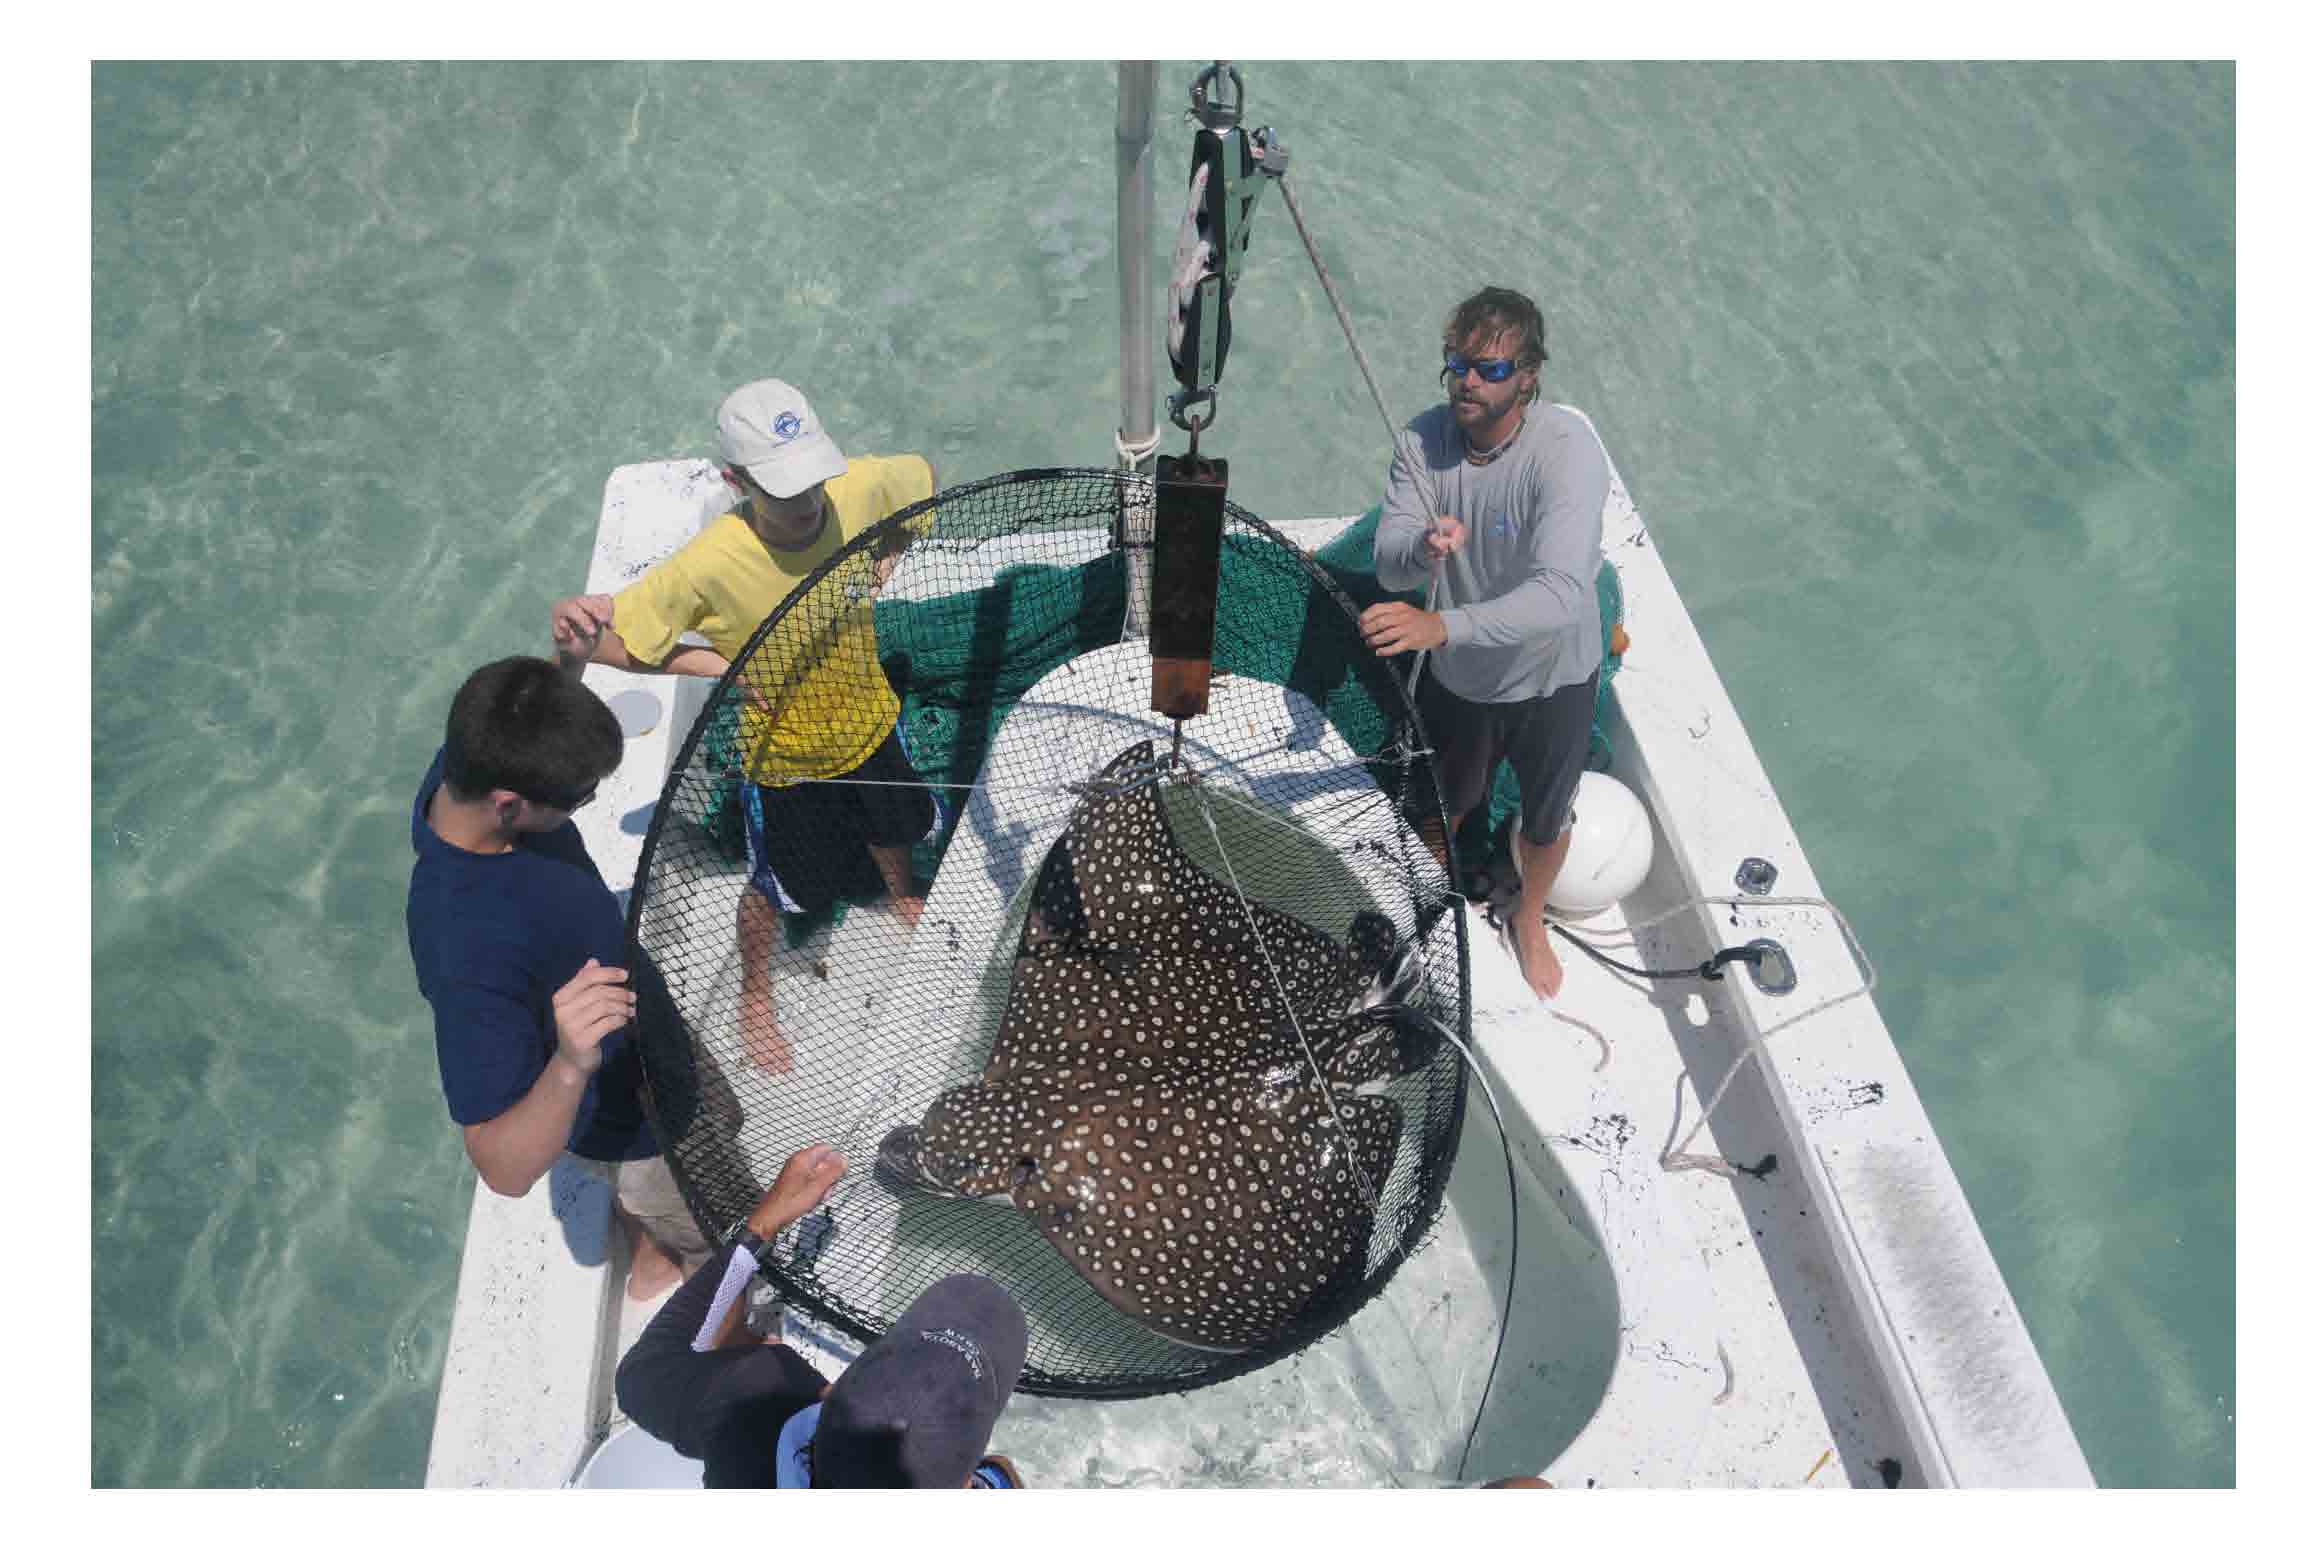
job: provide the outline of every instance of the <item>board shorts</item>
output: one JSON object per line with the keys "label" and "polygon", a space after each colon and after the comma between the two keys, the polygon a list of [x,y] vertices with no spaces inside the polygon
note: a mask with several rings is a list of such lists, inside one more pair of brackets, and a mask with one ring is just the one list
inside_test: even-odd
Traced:
{"label": "board shorts", "polygon": [[1503,756],[1515,768],[1520,796],[1520,828],[1524,840],[1537,847],[1555,842],[1569,822],[1572,799],[1586,764],[1594,718],[1598,673],[1542,697],[1503,703],[1476,703],[1456,696],[1436,682],[1431,663],[1422,678],[1416,704],[1433,749],[1446,816],[1456,824],[1484,800]]}
{"label": "board shorts", "polygon": [[751,885],[785,914],[817,914],[840,900],[876,897],[887,887],[868,851],[868,846],[899,847],[916,844],[935,827],[939,807],[907,757],[898,734],[893,730],[856,770],[842,776],[772,788],[744,781],[741,792]]}

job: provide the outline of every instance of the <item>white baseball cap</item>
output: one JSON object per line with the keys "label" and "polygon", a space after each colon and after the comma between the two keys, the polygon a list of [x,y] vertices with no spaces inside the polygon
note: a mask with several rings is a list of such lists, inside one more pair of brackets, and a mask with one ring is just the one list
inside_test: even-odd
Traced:
{"label": "white baseball cap", "polygon": [[758,485],[777,498],[792,497],[820,482],[844,474],[847,463],[800,390],[778,379],[760,379],[733,390],[716,413],[720,454],[726,463],[743,468]]}

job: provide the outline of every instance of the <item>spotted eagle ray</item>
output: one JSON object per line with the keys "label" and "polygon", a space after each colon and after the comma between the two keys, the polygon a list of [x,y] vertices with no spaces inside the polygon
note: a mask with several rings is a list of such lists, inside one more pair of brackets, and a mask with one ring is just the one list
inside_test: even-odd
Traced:
{"label": "spotted eagle ray", "polygon": [[1000,1026],[980,1080],[942,1092],[919,1124],[892,1130],[880,1145],[879,1168],[892,1182],[947,1196],[1006,1198],[1021,1210],[1101,1296],[1150,1329],[1184,1345],[1229,1352],[1261,1347],[1329,1307],[1365,1273],[1376,1193],[1387,1185],[1402,1125],[1396,1102],[1358,1086],[1416,1068],[1433,1049],[1433,1034],[1391,998],[1414,968],[1383,914],[1358,913],[1343,944],[1288,914],[1247,899],[1197,867],[1169,831],[1148,740],[1116,757],[1082,798],[1036,876]]}

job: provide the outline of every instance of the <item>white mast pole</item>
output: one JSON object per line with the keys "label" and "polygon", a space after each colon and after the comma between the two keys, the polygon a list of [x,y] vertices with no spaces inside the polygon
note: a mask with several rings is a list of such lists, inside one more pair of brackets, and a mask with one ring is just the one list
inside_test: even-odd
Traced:
{"label": "white mast pole", "polygon": [[1149,635],[1154,504],[1151,480],[1159,443],[1152,367],[1155,303],[1150,281],[1152,128],[1158,76],[1158,61],[1123,61],[1118,64],[1116,257],[1118,267],[1120,422],[1115,434],[1119,468],[1140,478],[1122,491],[1119,533],[1127,555],[1125,639]]}
{"label": "white mast pole", "polygon": [[1152,132],[1158,73],[1157,61],[1121,61],[1118,66],[1118,107],[1116,129],[1117,218],[1116,235],[1119,293],[1121,414],[1117,436],[1122,467],[1131,472],[1150,473],[1157,444],[1152,359],[1155,307],[1149,278],[1152,222]]}

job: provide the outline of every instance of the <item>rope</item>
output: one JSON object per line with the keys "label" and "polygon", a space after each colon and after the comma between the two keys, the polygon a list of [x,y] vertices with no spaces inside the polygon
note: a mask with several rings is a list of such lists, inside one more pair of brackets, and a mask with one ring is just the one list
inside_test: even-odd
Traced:
{"label": "rope", "polygon": [[1363,1168],[1353,1132],[1343,1120],[1331,1092],[1329,1082],[1295,1016],[1295,1012],[1268,953],[1249,902],[1234,871],[1230,856],[1214,821],[1208,794],[1198,783],[1192,787],[1199,801],[1203,820],[1225,866],[1228,879],[1289,1022],[1313,1071],[1326,1105],[1347,1146],[1350,1165],[1366,1192],[1375,1218],[1379,1208],[1378,1191]]}
{"label": "rope", "polygon": [[[1623,939],[1633,946],[1636,934],[1674,916],[1707,904],[1741,908],[1808,907],[1829,910],[1865,979],[1862,985],[1819,1002],[1754,1034],[1744,1034],[1744,1046],[1722,1075],[1694,1125],[1680,1140],[1674,1137],[1681,1110],[1671,1124],[1672,1140],[1659,1157],[1665,1171],[1707,1170],[1729,1177],[1743,1171],[1719,1156],[1684,1152],[1709,1121],[1744,1064],[1777,1033],[1875,990],[1878,974],[1841,911],[1828,900],[1810,896],[1694,895],[1647,918],[1612,927],[1565,926],[1559,922],[1552,927],[1593,959],[1614,970],[1648,980],[1723,979],[1723,974],[1711,972],[1729,962],[1755,960],[1750,948],[1727,948],[1695,968],[1657,971],[1619,963],[1580,939],[1582,933],[1610,942]],[[1611,1059],[1611,1044],[1600,1031],[1579,1019],[1550,1008],[1551,1018],[1585,1030],[1597,1040],[1603,1052],[1596,1069],[1601,1072]],[[1494,919],[1495,933],[1505,948],[1513,954],[1513,918]]]}
{"label": "rope", "polygon": [[[1613,1051],[1611,1043],[1604,1033],[1587,1021],[1549,1006],[1548,1015],[1554,1020],[1579,1029],[1589,1034],[1599,1046],[1600,1056],[1592,1071],[1600,1073],[1608,1067],[1612,1059]],[[1502,949],[1521,964],[1521,956],[1516,949],[1513,918],[1494,918],[1487,909],[1487,918]]]}
{"label": "rope", "polygon": [[1620,962],[1574,934],[1560,923],[1551,923],[1550,929],[1571,942],[1590,958],[1615,971],[1644,980],[1723,979],[1723,966],[1738,961],[1754,965],[1764,957],[1764,949],[1750,946],[1723,949],[1696,967],[1688,969],[1650,969]]}
{"label": "rope", "polygon": [[1134,473],[1157,452],[1163,438],[1158,428],[1147,436],[1133,443],[1126,440],[1117,428],[1114,435],[1116,452],[1124,471]]}
{"label": "rope", "polygon": [[1550,1015],[1555,1020],[1580,1029],[1595,1039],[1600,1048],[1600,1058],[1591,1071],[1601,1073],[1610,1064],[1613,1052],[1611,1042],[1602,1032],[1586,1021],[1566,1013],[1552,1009]]}
{"label": "rope", "polygon": [[[1366,355],[1355,335],[1351,318],[1309,232],[1286,173],[1277,179],[1298,233],[1350,347],[1359,370],[1387,432],[1394,457],[1403,464],[1415,485],[1432,489],[1402,441],[1378,387]],[[1442,577],[1442,561],[1434,562],[1424,609],[1436,612]],[[1427,650],[1415,652],[1405,692],[1414,694]]]}
{"label": "rope", "polygon": [[1390,438],[1400,454],[1402,448],[1396,437],[1397,428],[1385,404],[1366,356],[1355,336],[1351,320],[1304,221],[1302,212],[1286,174],[1278,180],[1296,229],[1305,247],[1320,282],[1341,326],[1362,376]]}
{"label": "rope", "polygon": [[[1761,896],[1739,895],[1694,895],[1643,920],[1626,922],[1620,927],[1557,929],[1591,955],[1611,964],[1575,936],[1575,930],[1604,939],[1628,938],[1680,913],[1706,905],[1722,905],[1736,908],[1801,907],[1826,909],[1835,920],[1848,949],[1865,979],[1860,986],[1821,1001],[1756,1033],[1744,1033],[1744,1047],[1726,1069],[1692,1128],[1662,1151],[1660,1161],[1666,1171],[1707,1170],[1731,1177],[1739,1170],[1719,1156],[1686,1153],[1727,1094],[1735,1077],[1753,1054],[1763,1053],[1766,1042],[1778,1033],[1854,999],[1871,995],[1878,981],[1875,965],[1861,946],[1843,912],[1826,899],[1809,896]],[[1731,961],[1723,952],[1700,969],[1654,976],[1675,978],[1708,977],[1707,969],[1722,960]],[[1729,949],[1727,953],[1742,953],[1747,949]]]}
{"label": "rope", "polygon": [[1800,896],[1772,898],[1741,895],[1707,897],[1696,902],[1756,907],[1773,906],[1803,906],[1827,909],[1838,925],[1846,945],[1864,976],[1864,983],[1757,1032],[1744,1034],[1744,1047],[1727,1068],[1692,1128],[1661,1156],[1665,1171],[1708,1170],[1730,1177],[1738,1170],[1721,1157],[1693,1154],[1683,1151],[1704,1128],[1729,1090],[1734,1079],[1753,1054],[1763,1054],[1767,1043],[1774,1035],[1848,1001],[1871,995],[1878,981],[1875,966],[1861,947],[1843,913],[1827,900]]}

